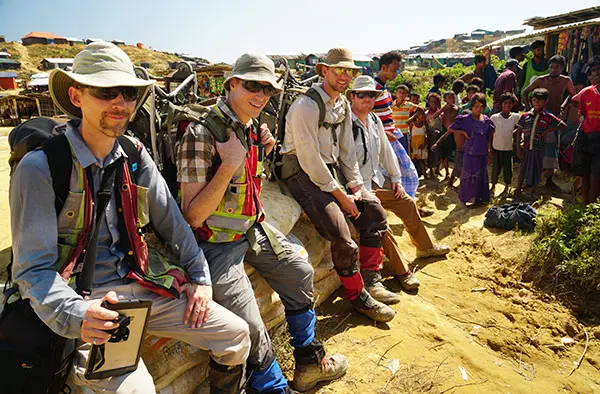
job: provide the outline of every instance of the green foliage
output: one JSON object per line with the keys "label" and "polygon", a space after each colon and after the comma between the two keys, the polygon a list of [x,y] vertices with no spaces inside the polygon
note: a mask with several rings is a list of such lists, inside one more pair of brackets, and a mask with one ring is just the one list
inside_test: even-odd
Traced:
{"label": "green foliage", "polygon": [[532,247],[528,260],[529,265],[533,268],[537,268],[544,277],[551,276],[558,279],[563,284],[567,283],[580,287],[585,293],[597,291],[600,281],[600,202],[583,206],[578,204],[569,206],[562,210],[553,214],[541,217],[538,221],[537,235]]}
{"label": "green foliage", "polygon": [[447,77],[446,81],[442,91],[450,91],[454,81],[463,75],[474,70],[474,66],[465,66],[461,64],[457,64],[453,66],[440,69],[436,69],[432,68],[420,71],[404,71],[400,74],[392,81],[387,84],[388,88],[392,94],[395,92],[397,86],[408,83],[412,85],[414,91],[420,95],[422,103],[424,103],[427,92],[433,85],[433,76],[438,73],[439,73]]}

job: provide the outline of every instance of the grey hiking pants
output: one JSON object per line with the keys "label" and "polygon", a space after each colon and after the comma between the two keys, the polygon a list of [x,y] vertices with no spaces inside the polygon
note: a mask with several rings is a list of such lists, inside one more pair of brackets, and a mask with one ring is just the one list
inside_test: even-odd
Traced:
{"label": "grey hiking pants", "polygon": [[[124,284],[120,281],[113,285],[93,289],[92,298],[101,298],[110,290],[114,291],[125,299],[131,299],[152,300],[151,316],[147,328],[147,333],[157,336],[175,338],[201,349],[208,350],[212,358],[220,364],[233,366],[243,364],[248,356],[250,345],[248,326],[244,321],[220,305],[213,301],[209,305],[210,310],[208,320],[197,329],[192,329],[184,324],[184,313],[186,309],[188,300],[184,293],[179,299],[172,299],[160,296],[144,288],[136,282]],[[153,380],[141,358],[136,371],[121,376],[104,379],[92,380],[85,379],[84,375],[91,344],[81,342],[75,362],[75,372],[70,378],[74,384],[86,387],[97,393],[140,394],[151,394],[156,392]]]}
{"label": "grey hiking pants", "polygon": [[[255,268],[274,291],[278,293],[286,311],[294,311],[313,305],[313,283],[314,271],[308,260],[306,250],[288,241],[283,234],[271,227],[286,253],[278,259],[266,235],[259,225],[254,230],[256,240],[261,249],[258,255],[252,250],[246,237],[230,243],[218,243],[198,242],[208,260],[213,288],[213,298],[220,304],[246,321],[250,329],[251,348],[247,363],[249,369],[257,368],[261,370],[270,365],[275,357],[270,339],[261,317],[250,281],[245,272],[243,264],[244,260]],[[265,222],[260,225],[269,226]]]}

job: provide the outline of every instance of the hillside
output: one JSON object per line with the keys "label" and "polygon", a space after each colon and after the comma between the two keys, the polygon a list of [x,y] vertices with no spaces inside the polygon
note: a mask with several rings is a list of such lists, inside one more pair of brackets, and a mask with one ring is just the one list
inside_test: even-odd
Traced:
{"label": "hillside", "polygon": [[[32,74],[40,72],[39,65],[44,58],[72,58],[85,47],[81,44],[72,46],[66,45],[36,45],[24,46],[20,43],[16,42],[8,42],[6,43],[0,43],[0,50],[5,48],[11,54],[13,59],[21,62],[21,67],[18,71],[18,77],[24,79],[29,78]],[[135,65],[140,65],[141,62],[146,62],[150,64],[150,73],[154,75],[163,76],[169,73],[169,69],[168,62],[182,61],[182,59],[174,55],[143,48],[143,49],[127,45],[121,47],[127,54]]]}
{"label": "hillside", "polygon": [[[476,48],[490,43],[508,36],[504,36],[495,37],[489,36],[485,37],[477,44],[462,41],[451,38],[446,39],[446,41],[424,52],[431,53],[460,52],[473,52]],[[506,44],[511,46],[520,45],[528,45],[537,38],[543,39],[543,35],[539,37],[534,37],[513,41]]]}

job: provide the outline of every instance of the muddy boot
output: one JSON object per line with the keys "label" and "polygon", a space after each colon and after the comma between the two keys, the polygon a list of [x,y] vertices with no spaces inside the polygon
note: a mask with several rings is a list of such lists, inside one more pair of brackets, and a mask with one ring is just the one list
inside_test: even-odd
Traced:
{"label": "muddy boot", "polygon": [[361,274],[363,278],[365,288],[374,299],[388,305],[393,304],[399,303],[401,301],[400,296],[393,292],[387,290],[381,282],[382,277],[380,271],[366,270],[361,270]]}
{"label": "muddy boot", "polygon": [[380,322],[390,322],[395,316],[395,311],[388,306],[376,300],[364,289],[363,289],[358,297],[350,302],[353,307],[359,312],[364,314],[375,321]]}
{"label": "muddy boot", "polygon": [[210,358],[209,382],[210,390],[210,394],[242,394],[246,392],[243,389],[243,377],[245,373],[244,369],[244,365],[228,366],[220,364]]}
{"label": "muddy boot", "polygon": [[426,250],[418,250],[417,248],[417,258],[424,258],[438,256],[443,256],[449,253],[450,251],[450,247],[446,245],[438,244],[434,244],[432,247]]}
{"label": "muddy boot", "polygon": [[413,273],[410,272],[403,275],[399,275],[395,277],[398,279],[398,280],[404,291],[411,292],[409,291],[414,291],[418,289],[420,285],[420,282]]}
{"label": "muddy boot", "polygon": [[317,364],[302,365],[296,364],[294,375],[293,385],[294,389],[303,392],[315,387],[319,382],[327,382],[338,378],[344,375],[348,368],[348,362],[345,356],[341,354],[333,354],[335,355],[326,356]]}

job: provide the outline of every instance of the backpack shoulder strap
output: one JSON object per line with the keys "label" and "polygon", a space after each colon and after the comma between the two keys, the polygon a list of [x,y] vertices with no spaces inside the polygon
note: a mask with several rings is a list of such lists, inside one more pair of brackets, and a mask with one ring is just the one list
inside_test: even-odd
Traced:
{"label": "backpack shoulder strap", "polygon": [[325,119],[326,111],[325,104],[321,96],[317,90],[312,87],[306,91],[305,95],[315,101],[318,107],[319,111],[319,123],[318,121],[319,129],[321,126],[322,128],[325,123]]}
{"label": "backpack shoulder strap", "polygon": [[138,170],[141,165],[141,154],[143,147],[140,141],[135,138],[125,135],[121,135],[123,136],[118,137],[118,141],[128,157],[127,163],[131,178],[135,184],[137,180]]}
{"label": "backpack shoulder strap", "polygon": [[62,210],[70,189],[70,179],[73,165],[71,149],[67,138],[63,133],[45,142],[42,146],[42,150],[45,152],[49,166],[55,198],[55,206],[57,217]]}
{"label": "backpack shoulder strap", "polygon": [[246,135],[245,136],[243,127],[236,126],[232,127],[231,125],[223,115],[219,113],[218,107],[214,106],[208,114],[202,118],[199,122],[200,123],[209,130],[215,140],[222,143],[228,141],[229,132],[230,128],[234,132],[244,147],[245,147],[248,152],[250,149]]}

